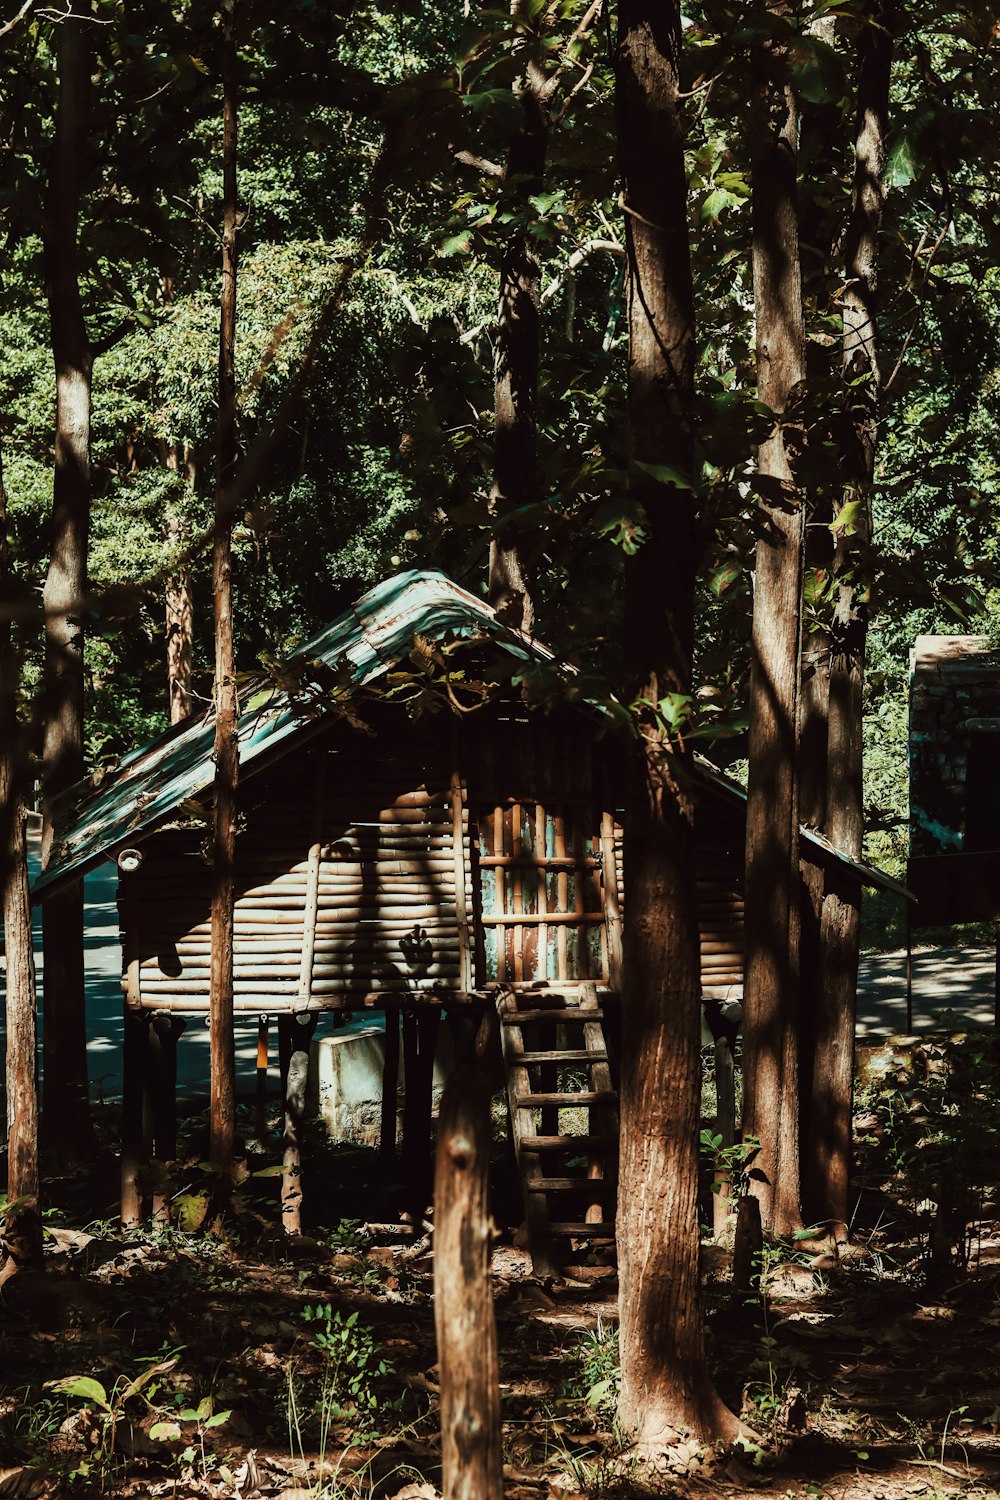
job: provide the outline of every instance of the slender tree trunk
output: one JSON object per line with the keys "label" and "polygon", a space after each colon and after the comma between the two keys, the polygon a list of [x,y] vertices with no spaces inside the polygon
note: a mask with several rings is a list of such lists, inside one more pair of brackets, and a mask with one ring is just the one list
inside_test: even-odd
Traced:
{"label": "slender tree trunk", "polygon": [[233,933],[238,769],[238,711],[233,638],[231,561],[232,516],[228,499],[238,460],[238,419],[235,362],[237,271],[237,173],[236,0],[223,0],[223,241],[219,360],[219,400],[213,577],[215,637],[215,772],[212,845],[213,863],[211,974],[210,978],[211,1150],[213,1164],[224,1174],[231,1168],[235,1147],[236,1115],[235,1047],[233,1020]]}
{"label": "slender tree trunk", "polygon": [[[55,137],[46,211],[44,259],[56,383],[56,415],[51,556],[44,590],[45,624],[45,684],[43,865],[52,851],[54,800],[84,775],[84,627],[91,489],[89,456],[92,371],[92,351],[85,324],[79,281],[78,250],[79,207],[87,138],[90,71],[88,48],[89,4],[73,0],[58,27],[58,95]],[[43,907],[44,999],[44,1125],[51,1141],[63,1157],[73,1161],[91,1154],[95,1142],[89,1116],[83,934],[83,884],[78,881],[48,899]]]}
{"label": "slender tree trunk", "polygon": [[[541,262],[536,243],[523,222],[530,209],[530,198],[542,190],[548,135],[545,73],[530,54],[531,38],[514,39],[524,64],[514,87],[522,112],[522,125],[510,148],[503,187],[520,222],[506,240],[500,268],[500,290],[495,352],[494,482],[489,505],[495,524],[489,559],[489,598],[503,619],[530,633],[535,615],[516,511],[541,499],[537,459],[537,399],[540,346]],[[515,23],[531,12],[525,0],[512,0],[511,13]]]}
{"label": "slender tree trunk", "polygon": [[797,117],[795,99],[784,77],[784,56],[776,51],[766,54],[756,111],[752,193],[752,248],[759,396],[776,414],[774,429],[758,450],[761,489],[754,600],[747,831],[743,1134],[760,1138],[759,1179],[753,1183],[766,1233],[786,1234],[800,1226],[798,1136],[799,878],[796,761],[804,508],[794,477],[794,429],[783,419],[797,386],[806,377],[796,191]]}
{"label": "slender tree trunk", "polygon": [[[188,570],[182,562],[167,576],[165,588],[165,634],[168,689],[169,723],[176,724],[188,719],[193,710],[192,682],[193,666],[193,598]],[[168,504],[166,520],[166,544],[170,552],[179,553],[187,539],[187,528],[182,510],[172,499]],[[193,494],[195,481],[194,457],[186,447],[182,458],[175,446],[168,455],[168,465],[174,472],[183,473],[189,493]]]}
{"label": "slender tree trunk", "polygon": [[[658,482],[638,465],[665,465],[693,479],[692,403],[695,350],[682,128],[677,98],[681,35],[679,6],[659,0],[621,0],[617,57],[618,132],[626,214],[630,334],[629,406],[634,492],[645,508],[647,540],[626,564],[625,644],[628,700],[646,704],[631,761],[625,842],[629,899],[626,906],[621,1072],[621,1147],[617,1229],[620,1282],[621,1393],[617,1419],[643,1457],[653,1457],[685,1433],[707,1440],[736,1434],[739,1425],[715,1392],[706,1365],[699,1291],[698,1126],[700,1102],[700,983],[692,818],[684,719],[691,691],[696,525],[693,489]],[[657,707],[665,698],[676,706],[679,728],[669,729]]]}
{"label": "slender tree trunk", "polygon": [[[7,1202],[21,1202],[14,1222],[5,1228],[18,1262],[27,1247],[28,1258],[40,1263],[42,1243],[41,1220],[39,1216],[38,1103],[36,1041],[36,990],[27,858],[25,789],[28,764],[24,739],[17,715],[17,688],[20,668],[10,615],[0,621],[0,856],[2,863],[3,916],[6,964],[5,988],[7,1131]],[[9,610],[14,593],[9,563],[6,492],[0,467],[0,603]]]}
{"label": "slender tree trunk", "polygon": [[[837,594],[831,633],[827,809],[826,834],[838,849],[855,858],[861,857],[863,829],[862,764],[862,702],[868,591],[866,553],[870,535],[870,495],[875,466],[880,378],[877,356],[877,295],[878,243],[885,198],[884,174],[894,22],[893,6],[873,0],[862,19],[859,44],[854,183],[845,253],[845,288],[843,296],[843,375],[848,410],[844,486],[838,512],[851,505],[836,533],[834,564]],[[816,1209],[839,1239],[846,1238],[849,1208],[857,975],[860,938],[860,895],[856,883],[845,884],[829,877],[821,915],[822,989],[818,1008],[808,1172]]]}

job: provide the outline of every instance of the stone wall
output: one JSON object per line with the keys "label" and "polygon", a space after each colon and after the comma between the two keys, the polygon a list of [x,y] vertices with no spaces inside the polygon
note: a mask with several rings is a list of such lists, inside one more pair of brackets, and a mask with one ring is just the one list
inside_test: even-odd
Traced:
{"label": "stone wall", "polygon": [[966,784],[970,734],[975,728],[1000,727],[1000,651],[990,649],[986,637],[968,636],[919,636],[911,655],[909,744],[910,798],[910,856],[922,856],[963,851],[967,818]]}

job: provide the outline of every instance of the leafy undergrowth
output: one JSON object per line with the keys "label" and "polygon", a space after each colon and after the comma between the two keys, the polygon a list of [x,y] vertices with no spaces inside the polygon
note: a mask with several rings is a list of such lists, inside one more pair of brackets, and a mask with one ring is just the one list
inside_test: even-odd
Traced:
{"label": "leafy undergrowth", "polygon": [[[67,1208],[51,1215],[45,1274],[22,1272],[6,1286],[0,1316],[0,1495],[287,1497],[429,1500],[440,1490],[437,1388],[430,1261],[422,1228],[398,1217],[399,1184],[384,1184],[375,1152],[325,1153],[304,1186],[319,1225],[295,1243],[281,1238],[274,1201],[249,1200],[220,1238],[178,1230],[122,1234],[106,1221],[73,1228]],[[864,1190],[853,1252],[840,1260],[793,1244],[764,1257],[761,1295],[733,1298],[726,1248],[705,1244],[705,1276],[711,1358],[720,1390],[761,1441],[721,1456],[681,1443],[663,1474],[641,1477],[612,1428],[618,1376],[615,1271],[593,1256],[556,1287],[535,1281],[526,1252],[503,1230],[494,1255],[508,1496],[513,1500],[570,1500],[581,1495],[638,1496],[642,1493],[880,1500],[1000,1496],[1000,1232],[989,1187],[965,1199],[981,1217],[963,1228],[945,1265],[932,1249],[933,1216],[920,1195],[950,1172],[973,1170],[952,1114],[933,1115],[941,1073],[933,1056],[865,1098],[859,1116]],[[109,1188],[99,1171],[57,1183],[56,1201],[76,1212]],[[901,1112],[914,1139],[900,1160]],[[975,1114],[984,1159],[993,1139]]]}

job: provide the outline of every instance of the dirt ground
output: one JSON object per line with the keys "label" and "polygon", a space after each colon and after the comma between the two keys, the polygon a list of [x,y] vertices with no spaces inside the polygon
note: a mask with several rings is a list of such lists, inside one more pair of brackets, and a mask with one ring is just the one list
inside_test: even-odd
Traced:
{"label": "dirt ground", "polygon": [[[431,1500],[440,1486],[436,1368],[430,1260],[422,1227],[399,1221],[400,1183],[385,1183],[376,1153],[347,1149],[315,1162],[306,1189],[316,1223],[298,1244],[278,1232],[274,1177],[250,1178],[223,1239],[177,1231],[123,1234],[92,1210],[113,1203],[113,1163],[52,1185],[46,1273],[21,1272],[5,1287],[0,1313],[0,1496],[327,1496]],[[583,1494],[804,1497],[859,1500],[1000,1496],[1000,1237],[996,1224],[979,1225],[970,1270],[929,1296],[910,1242],[885,1221],[862,1227],[851,1260],[788,1252],[764,1266],[764,1299],[733,1299],[726,1249],[706,1244],[705,1273],[711,1359],[720,1391],[761,1437],[760,1447],[718,1455],[682,1445],[662,1474],[639,1473],[613,1434],[616,1286],[614,1267],[580,1261],[564,1284],[540,1284],[516,1238],[516,1195],[499,1158],[496,1214],[502,1228],[493,1258],[504,1419],[505,1475],[509,1500],[570,1500]]]}

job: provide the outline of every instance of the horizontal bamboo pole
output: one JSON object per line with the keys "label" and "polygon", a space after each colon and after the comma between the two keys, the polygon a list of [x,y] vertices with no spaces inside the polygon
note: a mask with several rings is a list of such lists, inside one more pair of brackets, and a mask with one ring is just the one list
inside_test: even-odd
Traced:
{"label": "horizontal bamboo pole", "polygon": [[600,867],[601,861],[595,857],[587,856],[574,857],[566,856],[543,858],[509,855],[482,855],[478,861],[482,868],[505,868],[569,870],[576,868],[587,869],[595,869]]}
{"label": "horizontal bamboo pole", "polygon": [[577,925],[602,924],[605,919],[604,911],[571,913],[549,912],[509,912],[497,914],[483,914],[480,919],[484,925],[497,925],[510,926],[540,924],[557,925]]}

